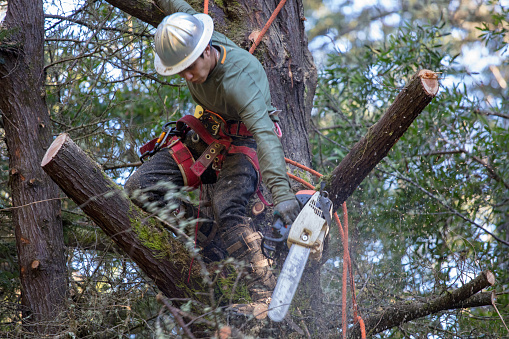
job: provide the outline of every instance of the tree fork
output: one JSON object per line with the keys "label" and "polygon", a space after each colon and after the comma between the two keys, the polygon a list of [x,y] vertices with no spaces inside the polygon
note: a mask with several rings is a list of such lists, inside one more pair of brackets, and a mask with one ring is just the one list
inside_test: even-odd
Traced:
{"label": "tree fork", "polygon": [[[483,271],[474,279],[460,287],[454,290],[445,292],[440,296],[424,302],[417,301],[409,303],[404,302],[385,307],[381,311],[364,318],[366,334],[373,335],[406,322],[445,310],[491,305],[491,292],[476,294],[484,288],[495,285],[495,275],[490,271]],[[351,331],[348,338],[361,338],[361,334],[358,322]]]}
{"label": "tree fork", "polygon": [[377,164],[381,161],[418,116],[437,94],[439,86],[437,73],[429,70],[421,70],[411,78],[408,84],[398,95],[393,103],[379,121],[369,128],[367,133],[352,149],[331,174],[328,186],[329,197],[335,206],[340,206],[354,191]]}
{"label": "tree fork", "polygon": [[84,151],[75,144],[67,134],[61,134],[54,140],[43,159],[41,165],[44,170],[71,199],[135,262],[145,274],[151,278],[162,292],[170,298],[197,298],[194,292],[203,290],[199,283],[201,280],[198,269],[194,269],[192,278],[188,284],[185,280],[191,261],[188,253],[182,244],[174,238],[169,239],[169,245],[178,256],[178,261],[171,258],[161,258],[161,254],[145,246],[136,232],[136,228],[145,225],[150,225],[151,220],[138,207],[134,205],[120,187],[113,182],[101,169],[99,165],[86,155]]}

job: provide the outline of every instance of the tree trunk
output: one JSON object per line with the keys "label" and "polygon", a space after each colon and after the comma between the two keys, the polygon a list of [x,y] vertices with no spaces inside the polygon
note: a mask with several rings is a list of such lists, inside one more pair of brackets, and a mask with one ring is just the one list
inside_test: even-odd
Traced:
{"label": "tree trunk", "polygon": [[63,235],[58,188],[42,170],[39,165],[47,146],[51,143],[50,121],[44,98],[43,46],[44,40],[44,17],[42,1],[10,0],[5,20],[3,24],[6,35],[0,42],[0,110],[3,114],[3,121],[9,155],[9,170],[13,209],[12,213],[18,253],[18,262],[20,273],[24,326],[27,330],[45,334],[56,333],[60,328],[59,316],[65,309],[67,285],[67,274],[64,253]]}
{"label": "tree trunk", "polygon": [[[308,138],[309,132],[309,122],[317,80],[317,73],[312,56],[308,48],[308,42],[304,28],[304,11],[301,1],[287,1],[254,53],[263,64],[269,80],[273,105],[282,111],[280,115],[283,132],[282,144],[287,157],[309,167],[311,159],[311,151]],[[243,0],[241,3],[246,12],[236,13],[246,20],[245,36],[254,39],[266,23],[280,1]],[[250,48],[248,44],[244,43],[243,46]]]}
{"label": "tree trunk", "polygon": [[[198,265],[194,266],[192,278],[188,284],[187,275],[191,261],[188,253],[180,241],[172,237],[164,237],[164,233],[155,225],[154,220],[148,218],[144,212],[134,205],[120,187],[104,174],[98,164],[91,159],[71,140],[67,134],[60,134],[51,145],[43,159],[41,165],[44,170],[75,203],[128,255],[157,286],[168,298],[186,298],[201,299],[194,293],[203,291]],[[154,243],[159,239],[163,239],[165,248],[158,248]],[[174,255],[168,257],[169,252]]]}
{"label": "tree trunk", "polygon": [[369,129],[367,134],[357,143],[332,173],[328,186],[329,197],[335,206],[339,207],[348,198],[371,171],[388,153],[393,146],[410,126],[415,119],[431,101],[438,92],[438,76],[434,72],[427,70],[420,70],[410,81],[407,85],[398,95],[393,103],[381,119]]}

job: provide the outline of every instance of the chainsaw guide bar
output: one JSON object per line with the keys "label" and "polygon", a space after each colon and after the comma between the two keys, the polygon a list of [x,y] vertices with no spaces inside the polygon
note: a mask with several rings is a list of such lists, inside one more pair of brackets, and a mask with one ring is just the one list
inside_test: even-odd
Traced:
{"label": "chainsaw guide bar", "polygon": [[306,265],[308,259],[310,255],[315,261],[320,260],[322,254],[325,237],[328,235],[333,208],[331,201],[327,197],[325,192],[315,192],[304,206],[292,225],[289,226],[287,244],[290,249],[285,261],[272,296],[268,311],[268,315],[270,319],[276,322],[280,322],[285,318],[296,291]]}

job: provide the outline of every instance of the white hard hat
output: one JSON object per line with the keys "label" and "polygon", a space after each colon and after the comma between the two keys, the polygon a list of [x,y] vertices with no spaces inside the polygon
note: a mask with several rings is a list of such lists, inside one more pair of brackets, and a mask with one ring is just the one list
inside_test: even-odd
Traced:
{"label": "white hard hat", "polygon": [[168,76],[176,74],[182,71],[191,65],[202,53],[210,41],[214,28],[212,19],[209,15],[203,14],[198,14],[192,15],[182,12],[178,12],[164,18],[157,28],[155,36],[155,49],[156,53],[154,62],[156,70],[159,74]]}

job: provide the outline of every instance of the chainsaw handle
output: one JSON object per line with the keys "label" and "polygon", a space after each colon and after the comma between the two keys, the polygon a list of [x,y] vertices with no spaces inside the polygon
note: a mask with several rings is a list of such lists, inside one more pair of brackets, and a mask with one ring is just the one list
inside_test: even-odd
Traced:
{"label": "chainsaw handle", "polygon": [[[261,244],[262,254],[269,259],[274,260],[276,252],[278,247],[288,239],[288,231],[291,225],[285,225],[283,220],[280,216],[275,216],[274,222],[272,228],[273,234],[279,234],[279,237],[265,236],[262,239]],[[275,243],[274,245],[267,243],[269,242]]]}
{"label": "chainsaw handle", "polygon": [[285,226],[283,219],[279,216],[276,216],[273,224],[273,228],[281,233],[283,233],[280,230],[286,227]]}
{"label": "chainsaw handle", "polygon": [[276,248],[277,247],[268,245],[266,242],[267,239],[264,236],[261,241],[261,250],[263,255],[267,258],[271,260],[273,260],[275,259],[276,249]]}

